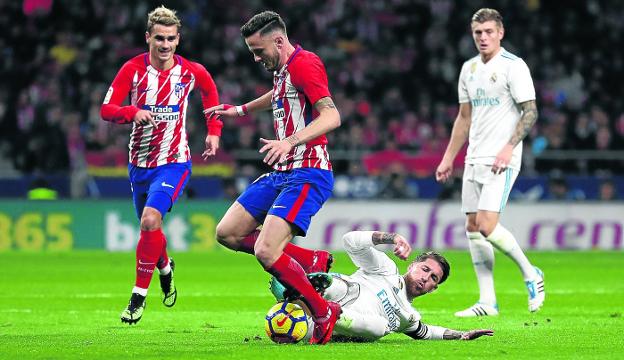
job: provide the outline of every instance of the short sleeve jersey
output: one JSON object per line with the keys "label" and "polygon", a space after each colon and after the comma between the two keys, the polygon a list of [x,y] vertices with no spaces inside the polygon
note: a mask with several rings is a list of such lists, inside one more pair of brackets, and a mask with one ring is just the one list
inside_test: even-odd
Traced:
{"label": "short sleeve jersey", "polygon": [[[458,85],[458,93],[459,103],[471,103],[471,125],[469,133],[469,143],[466,158],[466,164],[479,164],[492,165],[498,153],[510,139],[521,116],[521,109],[519,104],[531,100],[535,100],[535,91],[529,68],[522,59],[501,48],[499,52],[488,63],[483,63],[479,55],[465,62],[460,73]],[[519,143],[514,149],[509,167],[516,170],[520,170],[522,153],[522,143]]]}
{"label": "short sleeve jersey", "polygon": [[[328,87],[328,81],[325,67],[318,56],[297,46],[285,65],[274,73],[272,100],[274,127],[276,138],[282,140],[294,134],[310,124],[319,114],[313,106],[316,102],[322,98],[331,96]],[[294,147],[287,155],[285,161],[277,163],[273,166],[275,170],[282,171],[291,170],[297,168],[313,168],[331,170],[332,168],[327,149],[327,139],[324,134],[312,140]]]}

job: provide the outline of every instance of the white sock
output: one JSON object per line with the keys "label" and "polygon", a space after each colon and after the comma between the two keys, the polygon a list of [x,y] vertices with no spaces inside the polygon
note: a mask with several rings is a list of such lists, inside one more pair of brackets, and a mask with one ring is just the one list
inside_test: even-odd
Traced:
{"label": "white sock", "polygon": [[494,253],[492,245],[487,241],[480,232],[465,232],[469,240],[469,247],[474,269],[477,277],[480,293],[480,297],[479,302],[493,307],[497,304],[495,295],[493,274],[494,258]]}
{"label": "white sock", "polygon": [[486,239],[499,250],[512,259],[519,267],[523,275],[525,281],[534,279],[536,272],[535,270],[518,244],[513,234],[499,223],[492,232]]}
{"label": "white sock", "polygon": [[162,275],[166,275],[170,273],[171,269],[170,263],[168,263],[164,268],[160,269],[159,270],[159,274]]}
{"label": "white sock", "polygon": [[136,293],[140,295],[145,296],[147,295],[148,289],[144,289],[136,286],[134,286],[132,290],[132,293]]}

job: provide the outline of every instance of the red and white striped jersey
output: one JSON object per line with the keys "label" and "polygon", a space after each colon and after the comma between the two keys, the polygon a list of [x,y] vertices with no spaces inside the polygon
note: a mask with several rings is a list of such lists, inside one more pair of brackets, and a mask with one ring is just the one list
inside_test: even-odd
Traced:
{"label": "red and white striped jersey", "polygon": [[[322,62],[318,56],[297,46],[295,51],[281,69],[274,72],[274,81],[272,97],[274,128],[277,140],[282,140],[304,128],[320,114],[312,107],[319,99],[330,96],[326,71]],[[285,161],[272,165],[276,171],[284,171],[299,168],[315,168],[328,170],[332,169],[327,150],[327,139],[324,134],[306,143],[294,147],[287,156]]]}
{"label": "red and white striped jersey", "polygon": [[[123,124],[133,122],[134,115],[141,109],[157,114],[153,117],[157,126],[133,124],[129,145],[129,162],[138,167],[152,168],[170,163],[181,163],[190,161],[191,157],[187,139],[186,126],[186,116],[189,94],[196,87],[200,90],[204,110],[219,103],[218,93],[212,77],[202,65],[174,55],[174,67],[162,72],[150,65],[148,52],[133,58],[125,63],[117,74],[105,97],[101,110],[101,116],[104,120]],[[206,116],[207,134],[220,136],[223,124],[219,119]],[[122,102],[129,96],[130,106],[122,106]]]}

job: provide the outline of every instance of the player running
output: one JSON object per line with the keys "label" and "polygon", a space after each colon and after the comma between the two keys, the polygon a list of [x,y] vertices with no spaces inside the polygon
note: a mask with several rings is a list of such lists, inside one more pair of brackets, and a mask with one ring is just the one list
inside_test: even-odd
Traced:
{"label": "player running", "polygon": [[468,138],[469,144],[465,161],[462,190],[462,212],[467,215],[466,228],[471,256],[479,284],[480,298],[476,304],[454,315],[461,317],[498,315],[498,307],[494,290],[493,273],[494,257],[493,246],[511,258],[521,270],[528,292],[528,307],[531,312],[539,310],[545,299],[543,272],[531,264],[518,244],[513,234],[499,223],[499,217],[505,206],[512,186],[520,170],[522,153],[522,141],[536,122],[538,114],[534,87],[529,69],[524,61],[501,47],[504,30],[501,16],[495,9],[482,8],[473,15],[471,23],[473,39],[480,54],[464,63],[459,78],[458,88],[460,108],[453,127],[451,138],[441,162],[436,171],[436,180],[446,182],[452,174],[453,160]]}
{"label": "player running", "polygon": [[[422,323],[420,313],[410,305],[414,298],[433,292],[449,277],[450,267],[444,256],[434,252],[420,254],[409,266],[406,274],[401,275],[397,266],[386,254],[373,247],[382,244],[394,244],[394,255],[403,260],[407,259],[411,251],[409,243],[400,235],[392,233],[365,231],[353,231],[343,236],[344,246],[353,263],[360,268],[353,275],[318,273],[307,275],[315,288],[322,293],[325,299],[340,303],[343,312],[334,329],[334,340],[343,339],[362,341],[371,341],[379,339],[391,333],[403,333],[415,339],[473,340],[485,335],[489,336],[493,335],[493,330],[473,330],[465,332]],[[272,279],[271,290],[278,300],[285,298],[295,299],[299,296]]]}
{"label": "player running", "polygon": [[[311,343],[324,344],[330,339],[334,325],[340,314],[340,306],[336,303],[327,301],[317,294],[306,277],[306,272],[328,271],[332,260],[330,254],[324,251],[313,251],[296,246],[289,241],[296,235],[305,235],[311,220],[330,196],[333,188],[332,168],[327,150],[326,133],[340,126],[340,116],[331,98],[325,68],[318,56],[298,46],[293,46],[288,39],[285,23],[276,12],[266,11],[253,16],[240,30],[255,62],[261,62],[268,71],[273,72],[273,89],[260,97],[241,106],[222,104],[208,110],[224,117],[232,118],[254,112],[272,109],[276,140],[260,139],[263,144],[259,152],[267,154],[263,160],[275,170],[256,179],[228,210],[217,227],[217,240],[230,249],[254,254],[266,271],[272,274],[289,287],[295,289],[302,294],[316,321]],[[261,223],[261,230],[256,230]]]}
{"label": "player running", "polygon": [[[125,63],[117,74],[105,97],[101,110],[101,116],[104,120],[120,124],[133,124],[129,147],[129,163],[128,168],[135,209],[140,222],[140,236],[136,251],[136,280],[129,303],[121,315],[121,321],[130,324],[138,322],[142,316],[149,284],[155,267],[159,270],[164,306],[171,307],[176,303],[177,293],[173,278],[174,263],[169,259],[166,249],[167,242],[162,230],[162,220],[182,193],[191,173],[191,157],[185,127],[189,93],[195,88],[200,89],[204,110],[219,103],[216,86],[210,75],[203,66],[174,54],[180,39],[179,31],[181,24],[174,11],[162,6],[148,13],[147,30],[144,36],[150,52],[136,56]],[[204,157],[213,156],[219,147],[222,122],[214,116],[205,115],[208,134],[206,135]],[[130,105],[122,107],[122,103],[129,96]]]}

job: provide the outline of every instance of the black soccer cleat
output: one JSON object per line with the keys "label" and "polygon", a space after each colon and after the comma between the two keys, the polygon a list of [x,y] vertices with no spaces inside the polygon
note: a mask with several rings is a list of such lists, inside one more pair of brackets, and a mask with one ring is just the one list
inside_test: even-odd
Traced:
{"label": "black soccer cleat", "polygon": [[163,294],[162,303],[167,307],[171,307],[175,305],[177,298],[177,290],[175,286],[174,279],[173,275],[174,275],[175,264],[172,258],[169,258],[169,263],[172,270],[166,275],[159,275],[161,289]]}

